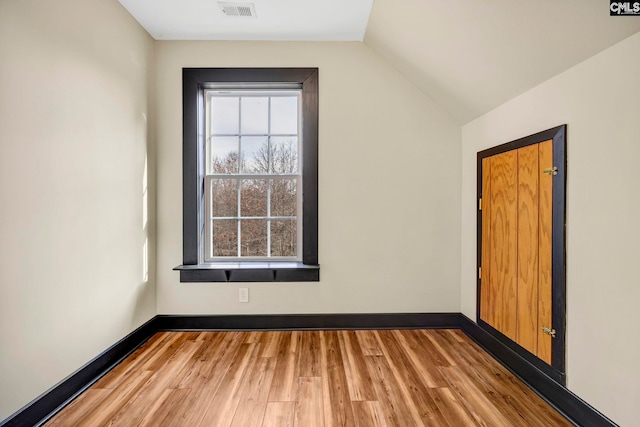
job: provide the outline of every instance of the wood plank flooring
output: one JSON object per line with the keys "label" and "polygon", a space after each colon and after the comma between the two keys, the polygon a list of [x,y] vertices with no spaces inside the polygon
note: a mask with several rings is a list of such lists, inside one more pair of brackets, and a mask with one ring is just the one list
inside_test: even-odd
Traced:
{"label": "wood plank flooring", "polygon": [[459,330],[350,330],[340,331],[194,332],[159,332],[48,422],[46,426],[88,426],[287,427],[356,426],[360,427],[459,426],[567,426],[572,425]]}

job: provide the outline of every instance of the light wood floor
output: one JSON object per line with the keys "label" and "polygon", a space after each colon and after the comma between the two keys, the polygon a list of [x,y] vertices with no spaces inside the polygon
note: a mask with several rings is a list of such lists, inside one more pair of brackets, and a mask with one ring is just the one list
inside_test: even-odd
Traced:
{"label": "light wood floor", "polygon": [[165,332],[157,334],[51,420],[46,426],[170,426],[205,427],[228,426],[238,427],[395,426],[562,426],[571,424],[458,330],[361,330],[353,331],[195,332]]}

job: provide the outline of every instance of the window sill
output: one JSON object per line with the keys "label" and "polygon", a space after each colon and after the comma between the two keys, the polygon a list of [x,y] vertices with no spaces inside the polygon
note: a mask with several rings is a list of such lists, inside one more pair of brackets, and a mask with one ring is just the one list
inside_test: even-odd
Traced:
{"label": "window sill", "polygon": [[172,269],[180,272],[180,282],[296,282],[319,281],[320,265],[307,265],[300,262],[247,262],[219,262],[195,265],[181,265]]}

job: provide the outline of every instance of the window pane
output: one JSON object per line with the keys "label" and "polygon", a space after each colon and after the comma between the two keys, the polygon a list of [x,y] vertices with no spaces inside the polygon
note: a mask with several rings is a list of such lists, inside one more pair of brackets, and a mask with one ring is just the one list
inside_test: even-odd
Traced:
{"label": "window pane", "polygon": [[270,228],[271,238],[271,256],[297,256],[297,233],[296,220],[272,220]]}
{"label": "window pane", "polygon": [[213,246],[213,256],[230,256],[237,257],[238,255],[237,249],[238,239],[238,235],[237,220],[214,220],[212,230],[213,228],[212,248]]}
{"label": "window pane", "polygon": [[212,173],[229,174],[233,174],[238,173],[238,161],[239,139],[238,137],[213,137],[211,143],[211,169]]}
{"label": "window pane", "polygon": [[256,173],[268,173],[268,142],[267,137],[241,137],[241,154],[242,158],[241,165],[241,173],[247,174]]}
{"label": "window pane", "polygon": [[260,216],[262,217],[267,216],[267,180],[261,179],[247,179],[241,181],[241,208],[240,216],[245,217]]}
{"label": "window pane", "polygon": [[237,213],[238,181],[234,179],[216,179],[211,181],[211,194],[212,208],[211,212],[213,217],[234,217],[238,216]]}
{"label": "window pane", "polygon": [[267,256],[267,220],[241,220],[241,256]]}
{"label": "window pane", "polygon": [[271,134],[298,134],[298,97],[271,97]]}
{"label": "window pane", "polygon": [[275,179],[271,181],[271,195],[270,199],[271,205],[271,216],[296,216],[297,206],[297,196],[296,179]]}
{"label": "window pane", "polygon": [[238,134],[239,126],[239,97],[212,97],[211,102],[211,132],[214,134]]}
{"label": "window pane", "polygon": [[268,97],[243,97],[241,103],[241,134],[268,134]]}
{"label": "window pane", "polygon": [[278,174],[293,174],[298,173],[298,137],[271,137],[270,142],[271,160],[270,158],[271,173]]}

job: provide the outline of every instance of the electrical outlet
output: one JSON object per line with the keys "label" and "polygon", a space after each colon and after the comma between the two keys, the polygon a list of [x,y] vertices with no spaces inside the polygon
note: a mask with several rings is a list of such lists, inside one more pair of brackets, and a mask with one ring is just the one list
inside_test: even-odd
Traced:
{"label": "electrical outlet", "polygon": [[239,288],[239,302],[244,303],[248,303],[249,301],[249,288]]}

